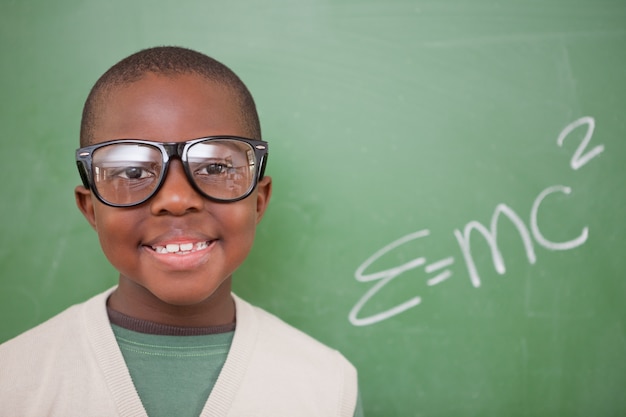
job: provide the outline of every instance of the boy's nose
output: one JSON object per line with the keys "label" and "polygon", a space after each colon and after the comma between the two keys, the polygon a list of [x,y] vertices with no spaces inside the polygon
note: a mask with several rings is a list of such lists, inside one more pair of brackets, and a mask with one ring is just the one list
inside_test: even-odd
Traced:
{"label": "boy's nose", "polygon": [[152,213],[156,215],[169,214],[179,216],[190,212],[202,210],[204,203],[204,199],[193,187],[190,183],[185,173],[182,163],[179,160],[175,159],[170,161],[169,167],[160,189],[150,201]]}

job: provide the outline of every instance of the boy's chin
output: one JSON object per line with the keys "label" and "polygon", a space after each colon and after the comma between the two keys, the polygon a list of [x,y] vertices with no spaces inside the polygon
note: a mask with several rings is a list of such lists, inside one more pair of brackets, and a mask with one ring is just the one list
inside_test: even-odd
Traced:
{"label": "boy's chin", "polygon": [[[220,282],[195,281],[191,280],[179,281],[139,283],[121,276],[114,302],[116,309],[131,316],[142,317],[147,310],[152,315],[170,320],[180,321],[177,325],[193,327],[202,327],[215,324],[226,324],[234,318],[234,307],[231,295],[231,278],[229,277]],[[199,324],[197,320],[212,322],[208,324]],[[212,323],[216,320],[220,323]]]}
{"label": "boy's chin", "polygon": [[227,282],[223,282],[213,285],[178,285],[176,284],[163,287],[147,288],[153,296],[162,302],[163,304],[177,308],[210,308],[222,304],[226,299],[230,299],[230,286]]}

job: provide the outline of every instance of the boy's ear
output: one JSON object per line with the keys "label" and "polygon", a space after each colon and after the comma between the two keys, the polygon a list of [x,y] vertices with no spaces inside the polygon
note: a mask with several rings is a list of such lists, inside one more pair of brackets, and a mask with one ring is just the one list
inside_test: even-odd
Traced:
{"label": "boy's ear", "polygon": [[78,208],[92,227],[92,228],[96,229],[95,214],[91,191],[83,186],[84,185],[80,185],[75,188],[75,197],[76,203]]}
{"label": "boy's ear", "polygon": [[270,176],[265,176],[257,183],[256,199],[256,210],[257,216],[256,223],[258,224],[261,220],[264,214],[268,204],[271,197],[272,189],[272,180]]}

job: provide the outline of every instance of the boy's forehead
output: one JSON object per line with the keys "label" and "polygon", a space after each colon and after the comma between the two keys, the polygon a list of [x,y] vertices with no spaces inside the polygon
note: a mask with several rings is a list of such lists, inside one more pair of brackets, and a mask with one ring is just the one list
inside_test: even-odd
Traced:
{"label": "boy's forehead", "polygon": [[[177,98],[182,101],[186,96],[184,93],[192,90],[202,94],[209,100],[213,97],[227,98],[236,102],[237,94],[233,88],[229,88],[226,84],[215,81],[194,73],[189,73],[170,75],[151,73],[146,73],[140,78],[132,81],[113,84],[107,88],[103,98],[104,104],[109,105],[115,105],[120,96],[127,98],[134,96],[141,99],[156,98],[169,94],[169,98]],[[181,92],[177,95],[172,95],[171,92]]]}
{"label": "boy's forehead", "polygon": [[95,142],[125,138],[136,138],[167,141],[186,140],[209,135],[225,135],[246,136],[245,125],[242,119],[242,112],[236,91],[226,85],[196,74],[184,74],[172,76],[149,73],[140,79],[129,83],[120,84],[110,87],[102,96],[98,108],[94,133]]}

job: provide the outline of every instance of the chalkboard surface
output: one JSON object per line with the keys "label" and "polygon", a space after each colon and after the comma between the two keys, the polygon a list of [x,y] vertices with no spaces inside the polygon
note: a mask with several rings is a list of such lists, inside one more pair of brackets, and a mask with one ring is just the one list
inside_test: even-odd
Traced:
{"label": "chalkboard surface", "polygon": [[366,416],[626,416],[626,2],[605,0],[487,1],[482,0],[402,1],[135,1],[4,1],[0,7],[0,114],[2,145],[0,196],[0,342],[113,285],[117,276],[102,255],[95,235],[74,206],[73,187],[80,182],[73,159],[82,104],[91,85],[112,63],[141,48],[163,44],[182,45],[200,50],[230,65],[248,84],[258,102],[265,138],[272,144],[268,173],[274,177],[274,196],[251,255],[235,277],[236,292],[341,351],[358,367]]}

